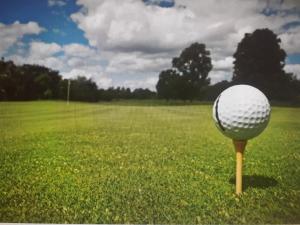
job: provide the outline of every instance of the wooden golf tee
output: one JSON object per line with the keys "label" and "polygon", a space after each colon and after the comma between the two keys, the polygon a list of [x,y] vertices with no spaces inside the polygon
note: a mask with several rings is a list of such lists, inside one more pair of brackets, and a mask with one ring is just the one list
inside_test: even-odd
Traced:
{"label": "wooden golf tee", "polygon": [[239,195],[242,193],[242,176],[243,158],[243,153],[245,149],[245,147],[247,143],[247,141],[239,141],[233,140],[234,148],[235,146],[236,156],[236,194]]}

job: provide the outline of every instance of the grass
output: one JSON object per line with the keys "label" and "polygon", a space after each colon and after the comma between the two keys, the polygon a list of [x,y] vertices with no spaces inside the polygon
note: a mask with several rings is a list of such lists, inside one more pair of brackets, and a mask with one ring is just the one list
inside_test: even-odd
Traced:
{"label": "grass", "polygon": [[273,107],[271,120],[267,129],[259,138],[249,141],[245,155],[244,172],[244,194],[238,198],[234,193],[235,155],[231,141],[220,134],[211,119],[211,105],[156,104],[155,102],[114,103],[87,104],[83,103],[71,103],[67,106],[64,102],[43,101],[39,102],[8,102],[0,103],[0,222],[72,223],[233,223],[300,223],[300,108]]}

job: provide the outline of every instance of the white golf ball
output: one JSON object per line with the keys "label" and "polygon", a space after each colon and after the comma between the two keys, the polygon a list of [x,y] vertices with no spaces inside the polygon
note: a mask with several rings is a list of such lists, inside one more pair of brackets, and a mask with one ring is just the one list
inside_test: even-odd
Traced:
{"label": "white golf ball", "polygon": [[223,91],[214,102],[213,111],[213,117],[217,127],[224,135],[234,140],[248,140],[253,138],[259,135],[266,127],[269,121],[271,109],[268,100],[264,94],[259,90],[249,85],[236,85],[231,87],[230,87]]}

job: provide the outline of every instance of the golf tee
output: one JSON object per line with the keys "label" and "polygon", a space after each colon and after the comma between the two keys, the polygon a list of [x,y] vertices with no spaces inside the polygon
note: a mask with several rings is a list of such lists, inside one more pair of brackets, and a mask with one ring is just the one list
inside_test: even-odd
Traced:
{"label": "golf tee", "polygon": [[235,146],[236,156],[236,194],[239,195],[242,193],[242,176],[243,158],[243,152],[244,152],[247,141],[237,141],[233,140],[234,148]]}

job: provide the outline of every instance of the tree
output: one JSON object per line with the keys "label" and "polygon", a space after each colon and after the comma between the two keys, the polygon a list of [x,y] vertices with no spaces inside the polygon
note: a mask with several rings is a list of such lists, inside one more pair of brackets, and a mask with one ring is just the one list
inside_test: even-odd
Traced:
{"label": "tree", "polygon": [[151,99],[155,98],[156,94],[157,93],[153,92],[150,90],[146,88],[147,89],[140,88],[136,88],[138,89],[135,89],[132,93],[133,98],[138,99]]}
{"label": "tree", "polygon": [[14,78],[16,70],[17,72],[17,68],[15,65],[12,61],[4,61],[4,58],[1,58],[0,65],[0,100],[13,100],[15,96],[16,90],[17,88],[15,84],[15,80]]}
{"label": "tree", "polygon": [[205,44],[193,43],[192,45],[182,51],[179,57],[173,58],[172,63],[173,69],[165,70],[160,73],[159,80],[156,87],[157,87],[158,96],[164,98],[168,99],[172,98],[174,99],[191,100],[201,97],[203,93],[203,88],[207,86],[211,81],[207,78],[209,73],[212,68],[211,60],[210,56],[210,52],[205,49]]}
{"label": "tree", "polygon": [[261,89],[270,99],[283,99],[288,98],[286,91],[290,82],[290,78],[286,74],[283,69],[285,64],[286,53],[280,46],[280,40],[275,33],[268,29],[258,29],[251,33],[246,33],[244,37],[238,45],[237,49],[233,56],[235,57],[234,65],[233,82],[236,84],[249,84]]}
{"label": "tree", "polygon": [[181,99],[187,99],[191,100],[201,96],[201,88],[206,86],[211,82],[207,77],[212,68],[211,60],[210,56],[210,52],[205,49],[205,44],[193,43],[192,45],[182,51],[179,57],[173,58],[172,63],[173,67],[179,71],[179,74],[182,74],[180,96]]}
{"label": "tree", "polygon": [[[67,96],[69,79],[62,79],[58,72],[44,66],[27,64],[19,66],[15,65],[12,61],[5,61],[3,57],[0,60],[0,100],[25,100],[48,99],[61,99],[66,100]],[[94,102],[99,100],[103,100],[107,101],[115,99],[129,99],[133,98],[140,99],[150,99],[156,97],[156,93],[146,89],[137,89],[132,92],[129,88],[121,87],[114,88],[112,87],[106,90],[98,88],[95,82],[91,79],[79,76],[75,79],[71,79],[70,98],[71,101],[87,101]]]}
{"label": "tree", "polygon": [[80,101],[84,101],[93,102],[97,101],[98,99],[97,100],[98,91],[96,83],[91,80],[93,79],[87,79],[87,78],[82,76],[78,76],[76,79],[72,79],[71,81],[70,96],[70,100]]}
{"label": "tree", "polygon": [[156,86],[158,97],[161,98],[169,100],[170,99],[175,99],[179,98],[179,93],[178,95],[179,90],[180,78],[179,74],[174,70],[170,69],[166,70],[165,70],[160,73],[158,82]]}

